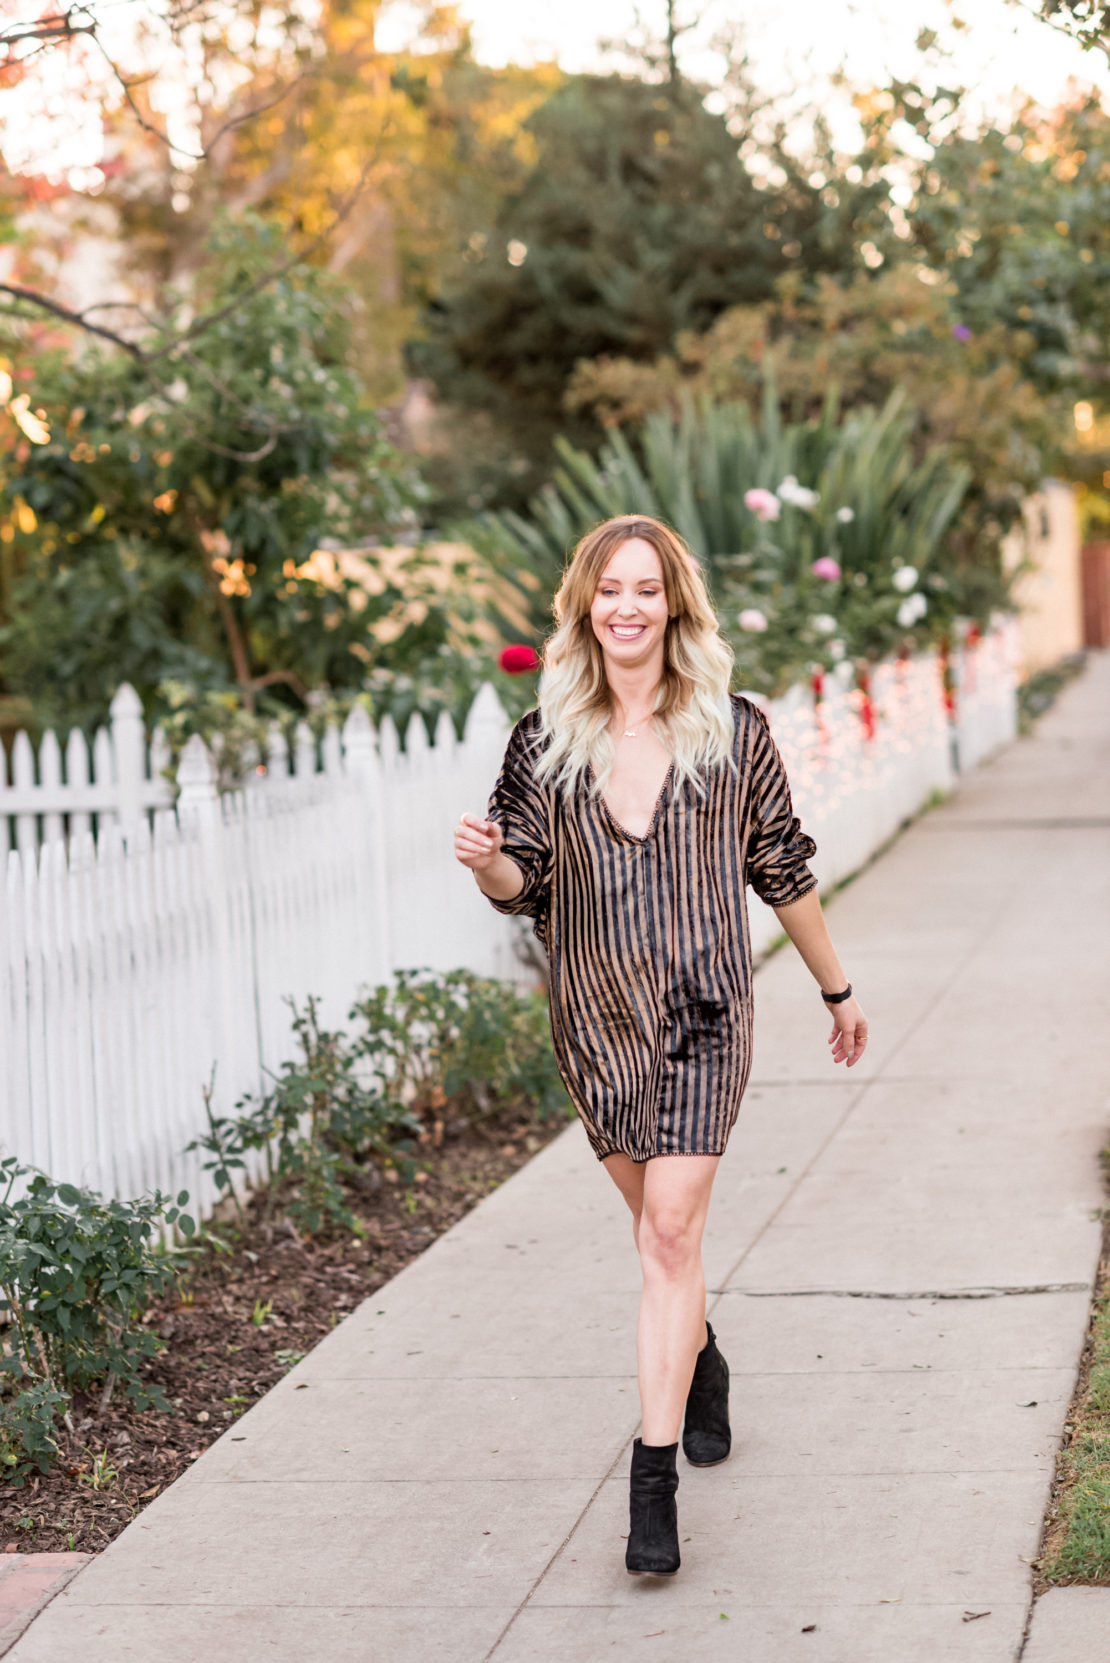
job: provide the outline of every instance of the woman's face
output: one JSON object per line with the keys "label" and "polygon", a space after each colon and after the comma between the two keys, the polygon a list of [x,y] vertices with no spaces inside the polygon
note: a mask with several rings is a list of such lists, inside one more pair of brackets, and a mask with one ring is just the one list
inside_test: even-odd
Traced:
{"label": "woman's face", "polygon": [[593,631],[601,646],[607,662],[622,668],[636,668],[662,655],[662,647],[669,615],[659,555],[649,541],[630,537],[612,553],[597,585],[590,614]]}

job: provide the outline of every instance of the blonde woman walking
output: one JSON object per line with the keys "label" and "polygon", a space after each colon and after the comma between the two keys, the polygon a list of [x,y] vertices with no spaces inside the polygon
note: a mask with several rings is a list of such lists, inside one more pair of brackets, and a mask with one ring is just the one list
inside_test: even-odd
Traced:
{"label": "blonde woman walking", "polygon": [[851,1068],[864,1055],[868,1025],[832,947],[808,862],[817,849],[794,816],[784,766],[759,708],[728,689],[732,665],[695,558],[672,529],[646,516],[624,516],[600,524],[575,548],[553,605],[557,627],[545,646],[537,705],[513,727],[485,818],[464,812],[455,834],[456,855],[497,910],[529,916],[550,960],[550,1022],[558,1067],[595,1153],[628,1204],[643,1274],[637,1346],[642,1429],[631,1454],[629,1572],[672,1575],[680,1564],[676,1507],[678,1438],[690,1465],[711,1466],[729,1455],[728,1368],[707,1321],[701,1243],[714,1179],[748,1081],[752,1050],[752,974],[745,885],[772,906],[816,982],[832,1019],[831,1058]]}

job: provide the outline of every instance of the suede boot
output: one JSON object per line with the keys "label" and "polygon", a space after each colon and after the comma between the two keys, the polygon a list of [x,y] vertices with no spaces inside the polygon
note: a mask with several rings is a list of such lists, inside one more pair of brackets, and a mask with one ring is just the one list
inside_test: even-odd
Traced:
{"label": "suede boot", "polygon": [[678,1445],[646,1446],[636,1437],[633,1447],[630,1480],[630,1531],[626,1552],[626,1567],[630,1574],[673,1575],[680,1567],[675,1494],[678,1484],[676,1464]]}
{"label": "suede boot", "polygon": [[690,1463],[697,1466],[710,1466],[724,1461],[730,1453],[731,1441],[728,1404],[729,1372],[727,1363],[718,1349],[712,1327],[707,1323],[708,1341],[698,1355],[686,1405],[682,1442],[684,1454]]}

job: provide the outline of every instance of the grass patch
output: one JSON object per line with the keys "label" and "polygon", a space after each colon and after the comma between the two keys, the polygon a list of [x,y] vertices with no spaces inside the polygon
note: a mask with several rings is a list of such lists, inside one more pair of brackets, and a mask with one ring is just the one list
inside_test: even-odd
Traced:
{"label": "grass patch", "polygon": [[[1034,1567],[1038,1594],[1059,1584],[1110,1585],[1110,1208],[1105,1210],[1103,1244],[1095,1295],[1075,1393],[1065,1422],[1065,1438],[1057,1459],[1055,1478],[1043,1530],[1040,1556]],[[1110,1147],[1103,1151],[1104,1170],[1110,1162]]]}

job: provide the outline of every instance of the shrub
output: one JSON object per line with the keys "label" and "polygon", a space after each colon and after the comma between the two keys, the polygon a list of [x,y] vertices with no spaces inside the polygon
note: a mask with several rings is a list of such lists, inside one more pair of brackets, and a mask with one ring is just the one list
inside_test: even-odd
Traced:
{"label": "shrub", "polygon": [[68,1417],[71,1391],[102,1387],[101,1408],[106,1406],[115,1387],[120,1384],[137,1406],[169,1410],[161,1388],[142,1380],[141,1363],[158,1351],[158,1341],[141,1321],[149,1302],[175,1281],[180,1255],[161,1241],[161,1226],[176,1225],[187,1238],[195,1232],[194,1220],[182,1211],[189,1195],[182,1191],[173,1203],[160,1192],[132,1201],[120,1201],[34,1173],[22,1194],[12,1198],[18,1184],[33,1171],[10,1156],[0,1164],[4,1192],[0,1207],[0,1308],[8,1324],[0,1366],[10,1393],[0,1404],[0,1461],[15,1482],[32,1470],[46,1471],[56,1452],[56,1416]]}
{"label": "shrub", "polygon": [[0,1402],[0,1474],[16,1488],[22,1488],[28,1476],[35,1472],[46,1474],[59,1452],[57,1421],[68,1409],[68,1397],[43,1380]]}
{"label": "shrub", "polygon": [[232,1180],[253,1149],[265,1153],[268,1183],[267,1208],[279,1208],[300,1229],[311,1236],[331,1227],[359,1228],[345,1185],[358,1182],[368,1167],[398,1167],[409,1177],[428,1124],[454,1111],[476,1121],[523,1109],[548,1119],[567,1112],[569,1106],[553,1060],[544,997],[460,970],[445,973],[410,969],[397,972],[393,984],[375,988],[351,1009],[350,1018],[362,1026],[353,1037],[320,1027],[317,999],[310,997],[303,1012],[290,1000],[301,1057],[285,1064],[271,1091],[255,1103],[249,1094],[237,1102],[238,1116],[214,1117],[207,1092],[208,1131],[187,1146],[208,1153],[204,1166],[239,1207]]}
{"label": "shrub", "polygon": [[465,969],[445,973],[410,970],[397,972],[393,986],[379,986],[352,1010],[367,1026],[357,1045],[378,1079],[382,1093],[400,1108],[440,1112],[446,1104],[473,1119],[488,1118],[522,1106],[547,1119],[567,1112],[567,1100],[551,1051],[546,1002],[541,994],[521,994],[510,984],[482,978]]}

